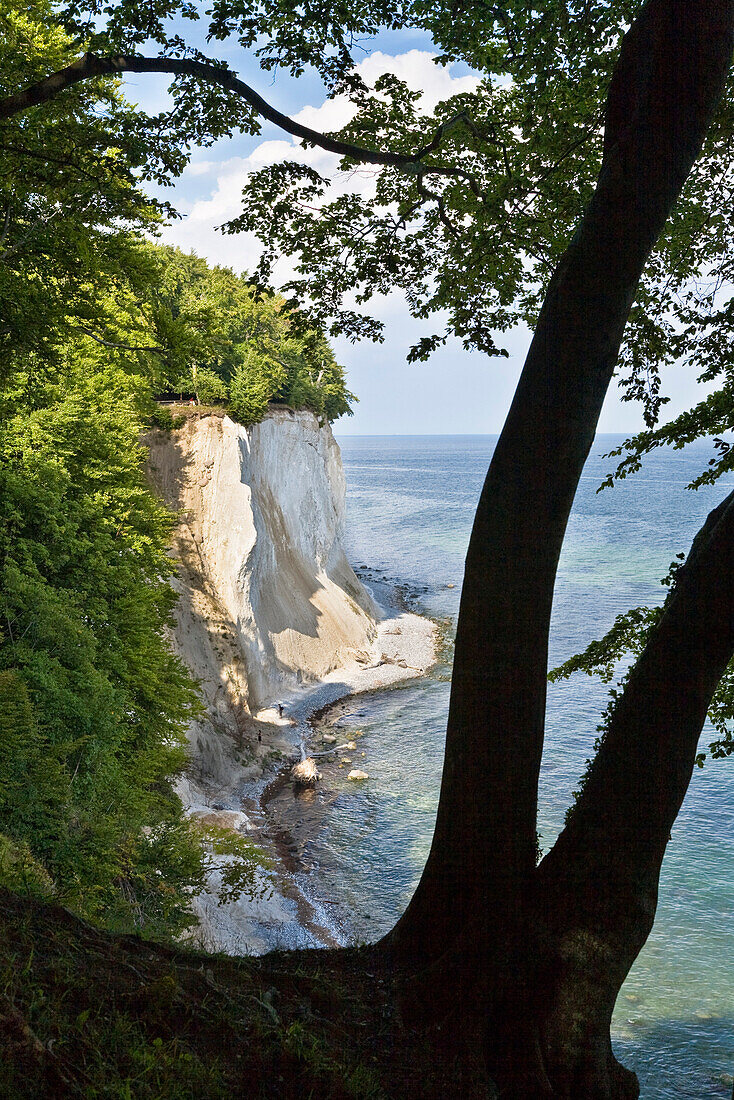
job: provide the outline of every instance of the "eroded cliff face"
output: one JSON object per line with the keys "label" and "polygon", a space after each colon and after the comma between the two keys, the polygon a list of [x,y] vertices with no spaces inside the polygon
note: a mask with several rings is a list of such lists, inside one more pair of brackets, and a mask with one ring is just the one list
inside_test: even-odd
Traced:
{"label": "eroded cliff face", "polygon": [[339,451],[329,427],[309,412],[274,409],[263,422],[248,430],[225,416],[190,417],[181,429],[172,432],[152,431],[148,437],[150,478],[168,504],[181,514],[174,550],[181,564],[175,585],[180,595],[173,640],[178,653],[201,682],[207,713],[191,730],[195,775],[208,790],[230,788],[237,779],[254,774],[266,748],[292,748],[283,729],[283,746],[279,746],[277,728],[260,744],[252,718],[284,695],[372,652],[379,612],[347,562],[341,543],[344,515],[345,484]]}

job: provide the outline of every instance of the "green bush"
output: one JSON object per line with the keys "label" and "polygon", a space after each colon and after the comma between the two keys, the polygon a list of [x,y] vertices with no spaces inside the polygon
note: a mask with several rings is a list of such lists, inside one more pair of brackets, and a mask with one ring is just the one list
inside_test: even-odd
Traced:
{"label": "green bush", "polygon": [[19,894],[45,899],[54,896],[55,886],[51,877],[43,866],[34,856],[26,843],[17,843],[4,834],[0,834],[0,886]]}
{"label": "green bush", "polygon": [[196,394],[202,405],[227,404],[232,417],[248,426],[262,420],[271,401],[285,403],[296,409],[308,409],[329,420],[351,412],[352,394],[347,390],[342,366],[338,364],[324,334],[316,330],[306,331],[278,295],[257,293],[247,281],[226,268],[212,268],[201,258],[170,247],[146,245],[146,258],[157,270],[150,311],[155,320],[157,343],[166,349],[165,390],[183,395]]}
{"label": "green bush", "polygon": [[229,409],[236,420],[245,425],[251,425],[260,421],[265,416],[269,403],[287,378],[285,367],[273,357],[260,353],[254,348],[249,348],[245,353],[243,361],[236,371],[230,384],[230,394]]}
{"label": "green bush", "polygon": [[229,395],[227,385],[223,378],[213,370],[202,368],[197,368],[194,378],[196,391],[198,399],[202,405],[212,405],[226,402]]}
{"label": "green bush", "polygon": [[174,420],[169,410],[163,406],[156,404],[149,418],[149,423],[154,427],[164,430],[169,431],[174,428]]}

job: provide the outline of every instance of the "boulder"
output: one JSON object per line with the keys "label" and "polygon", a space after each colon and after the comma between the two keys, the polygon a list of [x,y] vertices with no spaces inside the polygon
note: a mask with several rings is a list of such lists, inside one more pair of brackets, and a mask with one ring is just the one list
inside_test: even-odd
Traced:
{"label": "boulder", "polygon": [[349,773],[347,777],[348,780],[365,780],[369,778],[368,773],[362,770],[358,769],[352,769]]}
{"label": "boulder", "polygon": [[238,832],[251,828],[251,824],[248,818],[244,813],[237,811],[217,810],[207,811],[197,810],[191,815],[193,820],[203,826],[212,826]]}

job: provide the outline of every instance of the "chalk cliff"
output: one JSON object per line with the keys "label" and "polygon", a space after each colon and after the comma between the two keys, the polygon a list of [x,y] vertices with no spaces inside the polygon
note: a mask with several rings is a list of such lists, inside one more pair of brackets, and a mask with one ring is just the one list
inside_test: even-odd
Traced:
{"label": "chalk cliff", "polygon": [[233,760],[256,767],[266,748],[278,747],[277,729],[269,728],[266,745],[258,745],[252,720],[259,712],[304,683],[319,681],[332,670],[369,657],[375,641],[378,610],[348,564],[341,542],[344,519],[345,484],[339,451],[329,427],[309,412],[274,408],[262,423],[248,429],[223,416],[189,417],[182,428],[172,432],[152,431],[148,436],[150,478],[168,504],[181,514],[173,549],[181,564],[175,585],[180,595],[173,640],[176,649],[202,684],[207,713],[191,730],[195,777],[207,790],[231,788],[234,781]]}
{"label": "chalk cliff", "polygon": [[248,430],[222,415],[190,416],[176,432],[152,431],[147,435],[150,480],[180,517],[172,549],[178,565],[173,585],[179,595],[172,628],[172,645],[201,684],[204,712],[189,728],[190,764],[177,789],[192,819],[247,834],[269,853],[271,870],[257,869],[258,897],[244,896],[222,903],[219,894],[220,877],[230,857],[222,857],[210,873],[208,889],[192,902],[200,924],[193,938],[203,947],[235,953],[258,953],[275,948],[333,945],[345,938],[316,898],[306,898],[291,860],[282,854],[283,839],[263,804],[263,793],[276,765],[282,767],[308,749],[310,714],[345,695],[384,687],[421,673],[434,661],[435,625],[405,609],[393,593],[381,590],[379,608],[348,565],[342,545],[346,488],[339,450],[329,427],[309,412],[274,408],[263,422]]}

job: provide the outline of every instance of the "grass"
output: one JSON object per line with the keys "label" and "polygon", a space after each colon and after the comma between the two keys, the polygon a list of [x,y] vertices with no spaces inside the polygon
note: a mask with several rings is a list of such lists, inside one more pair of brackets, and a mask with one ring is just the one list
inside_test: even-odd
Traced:
{"label": "grass", "polygon": [[246,1096],[250,1100],[373,1100],[411,1098],[488,1097],[487,1084],[478,1068],[472,1031],[465,1020],[466,1050],[443,1055],[440,1032],[422,1035],[402,1027],[396,1005],[396,974],[374,948],[277,953],[258,959],[237,959],[163,946],[131,936],[114,936],[89,925],[59,907],[0,891],[0,1095],[7,1100],[58,1097],[194,1100]]}

